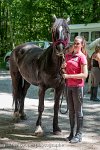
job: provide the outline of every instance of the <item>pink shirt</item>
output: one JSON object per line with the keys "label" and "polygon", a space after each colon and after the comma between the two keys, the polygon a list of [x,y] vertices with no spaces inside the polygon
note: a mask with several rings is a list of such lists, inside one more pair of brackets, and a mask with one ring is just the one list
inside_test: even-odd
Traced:
{"label": "pink shirt", "polygon": [[[66,54],[65,59],[67,64],[66,69],[66,73],[69,74],[77,74],[81,73],[81,65],[83,65],[87,64],[87,60],[85,55],[81,52],[79,50],[79,52],[75,54],[69,53]],[[78,79],[68,78],[66,83],[69,88],[70,86],[73,87],[80,87],[84,86],[84,79]]]}

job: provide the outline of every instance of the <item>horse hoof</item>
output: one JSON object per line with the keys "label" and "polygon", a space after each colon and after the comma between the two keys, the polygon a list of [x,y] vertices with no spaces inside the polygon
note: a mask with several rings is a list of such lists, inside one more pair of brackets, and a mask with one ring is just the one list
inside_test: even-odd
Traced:
{"label": "horse hoof", "polygon": [[53,134],[56,135],[61,135],[62,133],[60,128],[58,127],[57,127],[53,130]]}
{"label": "horse hoof", "polygon": [[20,118],[13,118],[13,122],[16,123],[20,122]]}
{"label": "horse hoof", "polygon": [[13,119],[14,122],[18,123],[20,120],[19,112],[14,112]]}
{"label": "horse hoof", "polygon": [[42,126],[37,126],[35,131],[34,134],[36,136],[40,137],[44,135],[43,131],[41,127]]}
{"label": "horse hoof", "polygon": [[56,131],[52,133],[55,135],[62,135],[62,132],[60,131]]}
{"label": "horse hoof", "polygon": [[23,120],[27,120],[26,114],[22,114],[21,116],[20,114],[20,119]]}

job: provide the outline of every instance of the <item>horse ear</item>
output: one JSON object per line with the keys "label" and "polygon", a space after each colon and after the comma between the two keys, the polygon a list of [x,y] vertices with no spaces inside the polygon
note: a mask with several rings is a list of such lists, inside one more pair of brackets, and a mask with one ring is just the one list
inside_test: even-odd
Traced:
{"label": "horse ear", "polygon": [[54,23],[57,19],[56,15],[54,13],[53,18]]}
{"label": "horse ear", "polygon": [[69,25],[70,23],[70,17],[68,15],[67,22]]}

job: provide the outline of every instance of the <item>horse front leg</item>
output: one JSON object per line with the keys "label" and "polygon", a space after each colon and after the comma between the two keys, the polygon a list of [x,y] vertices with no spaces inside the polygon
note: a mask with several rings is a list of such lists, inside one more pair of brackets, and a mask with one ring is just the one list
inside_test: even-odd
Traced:
{"label": "horse front leg", "polygon": [[41,126],[42,122],[41,124],[42,116],[42,114],[44,110],[44,100],[45,92],[45,88],[44,87],[40,87],[39,90],[39,99],[38,112],[38,118],[36,123],[36,127],[35,134],[37,136],[43,136],[43,131]]}
{"label": "horse front leg", "polygon": [[62,91],[61,89],[55,89],[55,93],[54,102],[54,112],[53,125],[53,133],[57,135],[60,134],[61,134],[61,130],[58,125],[58,116],[59,106],[59,102]]}

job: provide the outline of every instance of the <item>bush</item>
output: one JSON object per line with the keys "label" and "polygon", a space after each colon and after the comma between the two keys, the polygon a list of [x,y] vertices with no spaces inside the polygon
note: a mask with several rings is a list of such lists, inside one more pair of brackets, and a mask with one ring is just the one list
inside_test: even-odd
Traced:
{"label": "bush", "polygon": [[5,69],[6,67],[6,63],[5,65],[4,58],[2,57],[0,57],[0,69]]}

